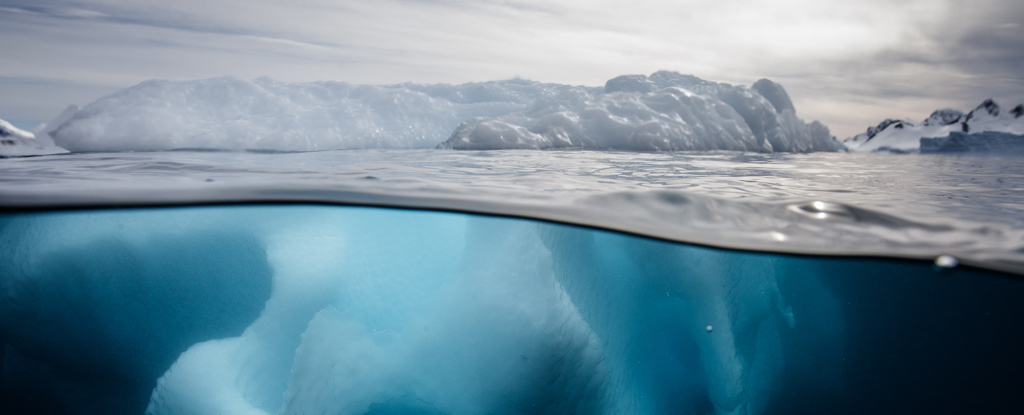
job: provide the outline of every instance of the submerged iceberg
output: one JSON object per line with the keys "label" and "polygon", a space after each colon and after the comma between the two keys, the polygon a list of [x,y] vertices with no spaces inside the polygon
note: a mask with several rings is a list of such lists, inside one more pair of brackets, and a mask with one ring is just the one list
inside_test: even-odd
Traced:
{"label": "submerged iceberg", "polygon": [[[0,410],[14,414],[410,414],[690,414],[843,413],[977,410],[995,412],[1017,402],[1018,380],[980,375],[989,371],[1021,368],[1020,280],[968,270],[934,270],[928,263],[838,260],[712,249],[545,222],[449,213],[371,208],[291,205],[13,213],[0,214],[0,341],[4,346]],[[899,398],[886,398],[899,386]]]}
{"label": "submerged iceberg", "polygon": [[[843,144],[848,150],[856,152],[917,152],[935,152],[937,142],[928,142],[927,147],[923,144],[922,139],[943,138],[957,142],[981,146],[979,149],[985,149],[997,143],[986,143],[990,137],[1004,137],[1004,135],[1024,135],[1024,104],[1020,104],[1008,111],[1003,111],[998,104],[991,99],[987,99],[974,109],[966,114],[956,109],[942,109],[934,111],[929,117],[920,123],[909,120],[900,120],[888,119],[873,127],[869,127],[866,132],[843,140]],[[971,138],[961,138],[964,134],[972,134]],[[999,134],[977,134],[986,132],[1003,133]]]}
{"label": "submerged iceberg", "polygon": [[286,83],[263,78],[251,81],[235,78],[221,78],[193,81],[147,81],[103,98],[82,108],[68,119],[55,120],[49,133],[60,146],[74,152],[149,151],[184,149],[275,151],[307,151],[345,149],[413,149],[438,147],[460,149],[563,148],[612,149],[634,151],[691,150],[779,151],[784,152],[834,151],[840,147],[822,123],[807,124],[796,117],[795,109],[782,86],[764,79],[749,87],[707,82],[692,76],[662,71],[649,76],[629,75],[611,79],[603,89],[515,80],[449,85],[404,84],[383,86],[353,85],[342,82]]}

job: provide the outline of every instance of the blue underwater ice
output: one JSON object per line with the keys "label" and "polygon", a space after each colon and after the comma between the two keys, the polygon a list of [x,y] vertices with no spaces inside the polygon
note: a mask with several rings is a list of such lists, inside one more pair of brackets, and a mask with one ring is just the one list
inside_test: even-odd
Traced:
{"label": "blue underwater ice", "polygon": [[8,213],[0,214],[0,344],[3,351],[0,414],[608,414],[1013,413],[1020,409],[1024,342],[1024,282],[1019,277],[963,267],[946,270],[921,261],[803,256],[722,250],[539,221],[428,211],[313,205],[255,205]]}

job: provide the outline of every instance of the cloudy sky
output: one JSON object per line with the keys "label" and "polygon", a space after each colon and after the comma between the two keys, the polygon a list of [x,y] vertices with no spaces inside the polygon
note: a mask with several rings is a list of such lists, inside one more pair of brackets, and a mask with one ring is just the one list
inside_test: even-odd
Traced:
{"label": "cloudy sky", "polygon": [[951,107],[968,111],[989,96],[1008,107],[1024,101],[1024,4],[1019,0],[719,0],[633,1],[578,0],[290,0],[91,0],[0,0],[0,117],[28,129],[53,117],[69,104],[85,104],[111,92],[150,79],[197,79],[228,75],[249,78],[264,76],[286,81],[340,80],[355,83],[458,83],[520,77],[539,81],[596,86],[617,75],[672,70],[714,81],[748,85],[765,76],[785,85],[803,118],[822,120],[842,139],[886,118],[924,119],[934,108]]}

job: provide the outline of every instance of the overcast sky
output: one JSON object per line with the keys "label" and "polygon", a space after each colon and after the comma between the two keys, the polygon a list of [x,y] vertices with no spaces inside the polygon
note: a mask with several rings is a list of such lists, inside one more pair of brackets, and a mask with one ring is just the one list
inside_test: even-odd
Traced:
{"label": "overcast sky", "polygon": [[228,75],[249,78],[265,76],[285,81],[339,80],[354,83],[458,83],[520,77],[538,81],[597,86],[618,75],[672,70],[714,81],[748,85],[763,77],[783,84],[793,98],[800,118],[822,120],[842,140],[885,118],[924,119],[934,108],[951,107],[967,111],[989,96],[1008,107],[1024,101],[1024,2],[1017,0],[719,0],[633,1],[519,0],[385,0],[363,1],[321,0],[104,0],[82,1],[38,0],[0,0],[0,117],[28,129],[51,118],[69,104],[83,105],[113,91],[150,79],[197,79]]}

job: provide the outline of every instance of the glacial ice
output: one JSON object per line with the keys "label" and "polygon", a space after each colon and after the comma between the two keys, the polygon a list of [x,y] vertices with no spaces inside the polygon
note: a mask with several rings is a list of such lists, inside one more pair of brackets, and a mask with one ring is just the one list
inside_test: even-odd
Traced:
{"label": "glacial ice", "polygon": [[710,82],[688,75],[662,71],[650,75],[624,75],[608,81],[603,93],[589,94],[584,90],[567,91],[535,101],[529,108],[504,116],[471,120],[464,123],[439,148],[483,150],[490,149],[537,149],[560,148],[609,149],[633,151],[716,150],[778,152],[835,151],[840,147],[823,124],[815,122],[809,125],[797,118],[791,100],[781,85],[765,79],[756,82],[752,88]]}
{"label": "glacial ice", "polygon": [[[1024,104],[1018,105],[1009,111],[1002,111],[1001,107],[991,99],[987,99],[967,114],[955,109],[942,109],[934,111],[928,118],[919,123],[909,120],[900,120],[888,119],[873,127],[869,127],[866,132],[843,140],[843,144],[849,151],[860,152],[900,152],[933,151],[924,149],[922,139],[943,138],[964,143],[978,144],[982,150],[996,144],[986,142],[988,137],[1002,137],[1002,135],[973,135],[979,133],[993,132],[1014,135],[1024,135]],[[961,138],[963,133],[971,133],[973,137],[965,141]]]}
{"label": "glacial ice", "polygon": [[[0,407],[5,413],[116,414],[511,414],[515,413],[660,414],[864,413],[888,404],[893,409],[998,409],[1015,400],[1018,381],[988,380],[979,373],[1020,365],[1020,281],[955,268],[936,271],[928,264],[816,259],[698,247],[544,222],[449,213],[371,208],[292,205],[14,213],[0,215],[0,344],[4,345]],[[898,384],[905,399],[882,400]],[[935,375],[953,369],[965,371],[963,376]]]}
{"label": "glacial ice", "polygon": [[406,84],[384,86],[356,85],[340,82],[288,83],[264,78],[252,80],[225,77],[194,81],[147,81],[102,98],[84,107],[69,120],[56,126],[51,134],[59,145],[73,152],[142,151],[189,149],[288,151],[307,151],[364,148],[389,149],[432,148],[464,120],[475,117],[501,115],[515,110],[540,97],[560,91],[585,88],[517,80],[450,85],[444,84],[428,85]]}
{"label": "glacial ice", "polygon": [[347,149],[413,149],[434,147],[460,149],[536,149],[559,148],[608,149],[635,151],[694,150],[728,150],[770,152],[834,151],[840,147],[822,123],[807,124],[796,117],[795,108],[782,86],[764,79],[749,87],[708,82],[692,76],[662,71],[649,76],[628,75],[609,80],[604,89],[513,80],[453,85],[404,84],[383,86],[355,85],[339,82],[288,83],[262,78],[251,81],[234,78],[219,78],[194,81],[147,81],[90,103],[68,119],[53,120],[48,133],[60,146],[74,152],[147,151],[186,149],[277,151],[305,151]]}

